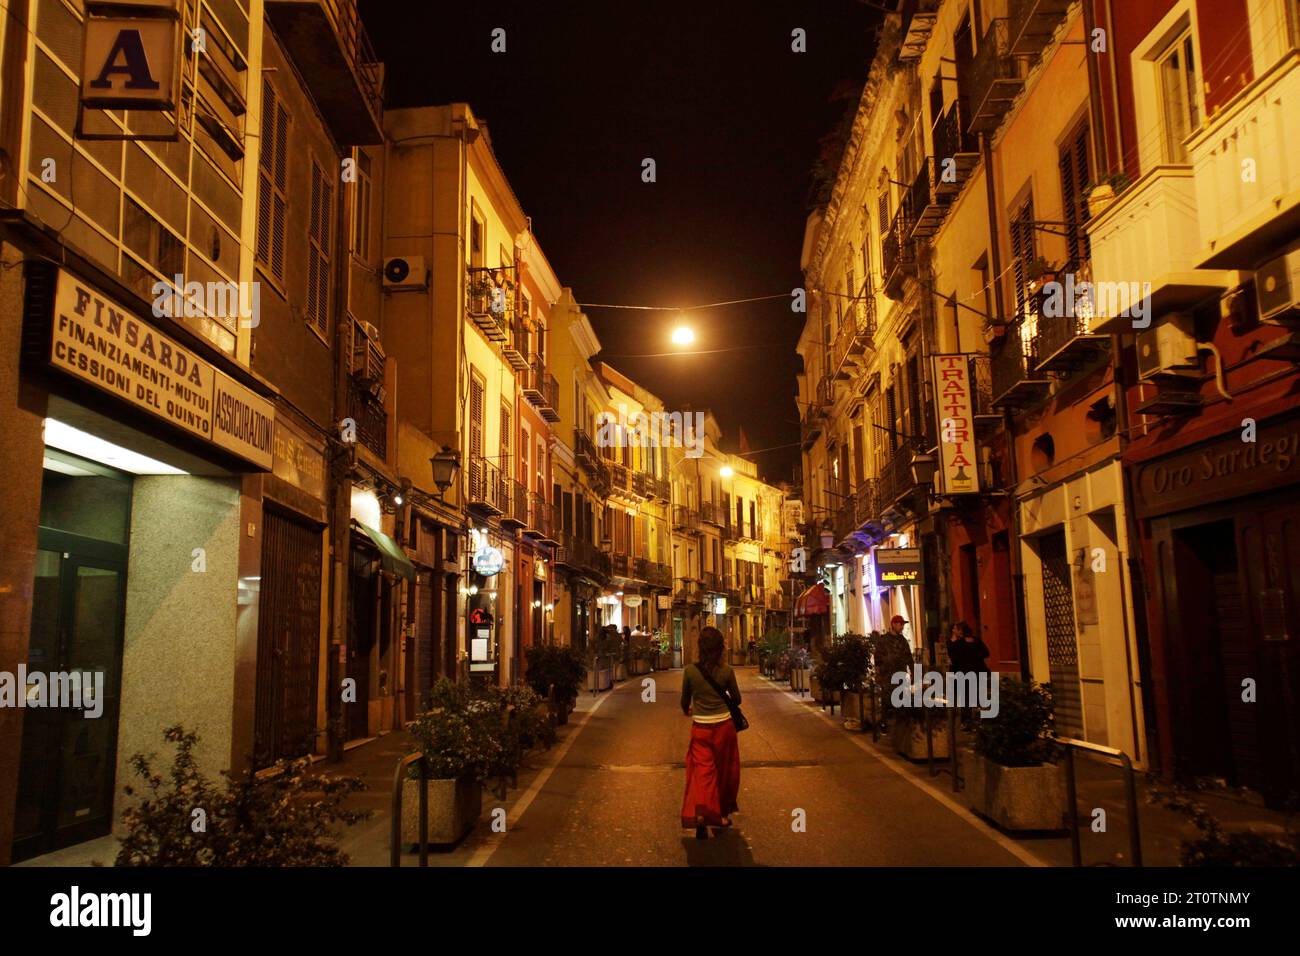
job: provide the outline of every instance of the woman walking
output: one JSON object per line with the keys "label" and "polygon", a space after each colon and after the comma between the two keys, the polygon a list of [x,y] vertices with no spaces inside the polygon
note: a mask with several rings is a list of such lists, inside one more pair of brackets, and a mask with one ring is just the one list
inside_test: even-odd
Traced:
{"label": "woman walking", "polygon": [[707,839],[707,826],[728,827],[732,825],[730,814],[738,810],[737,799],[740,775],[740,762],[736,727],[725,694],[733,706],[739,706],[741,698],[734,670],[722,661],[725,645],[723,636],[717,628],[707,626],[701,630],[699,641],[700,661],[685,668],[681,702],[682,712],[693,719],[686,761],[686,784],[681,816],[683,828],[696,827],[696,839]]}

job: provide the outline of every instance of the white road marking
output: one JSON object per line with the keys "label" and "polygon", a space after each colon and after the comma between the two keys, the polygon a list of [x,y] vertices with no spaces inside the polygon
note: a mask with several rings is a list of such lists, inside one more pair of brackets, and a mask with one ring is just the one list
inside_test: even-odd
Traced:
{"label": "white road marking", "polygon": [[[540,772],[528,789],[517,799],[508,812],[505,833],[495,834],[491,842],[477,849],[465,865],[469,867],[484,867],[495,852],[504,842],[504,838],[518,821],[556,768],[562,761],[594,713],[618,691],[616,687],[600,697],[592,708],[584,713],[581,719],[559,748],[550,764]],[[625,682],[622,687],[634,686]]]}
{"label": "white road marking", "polygon": [[[940,789],[917,777],[894,760],[880,753],[857,734],[849,734],[850,741],[899,776],[927,794],[1028,866],[1037,867],[1049,867],[1054,866],[1018,844],[982,820],[968,808],[958,803]],[[842,726],[836,724],[833,717],[828,716],[823,708],[819,706],[816,713],[824,720],[842,731]],[[809,698],[800,698],[781,688],[775,688],[783,691],[783,696],[806,702]],[[810,713],[812,708],[804,707]]]}

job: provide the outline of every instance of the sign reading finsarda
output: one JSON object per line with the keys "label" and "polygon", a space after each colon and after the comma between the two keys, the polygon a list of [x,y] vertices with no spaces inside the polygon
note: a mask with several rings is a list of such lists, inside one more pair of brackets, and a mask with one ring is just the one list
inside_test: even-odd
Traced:
{"label": "sign reading finsarda", "polygon": [[1200,444],[1171,455],[1138,464],[1135,497],[1136,510],[1141,517],[1163,514],[1206,503],[1271,490],[1300,480],[1300,418],[1290,417],[1259,424],[1247,442],[1245,432],[1235,429],[1217,440]]}
{"label": "sign reading finsarda", "polygon": [[60,269],[53,309],[50,364],[167,422],[231,452],[266,470],[271,467],[274,427],[274,405],[221,372],[195,353],[66,271]]}

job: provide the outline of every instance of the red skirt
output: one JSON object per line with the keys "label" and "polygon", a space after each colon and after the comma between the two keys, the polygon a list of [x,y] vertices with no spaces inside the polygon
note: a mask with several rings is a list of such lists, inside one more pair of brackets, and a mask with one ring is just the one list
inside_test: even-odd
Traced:
{"label": "red skirt", "polygon": [[721,818],[738,810],[737,799],[740,776],[740,762],[736,729],[732,719],[720,722],[709,724],[693,723],[686,761],[686,784],[681,814],[682,826],[687,828],[696,827],[697,817],[702,817],[707,825],[721,826]]}

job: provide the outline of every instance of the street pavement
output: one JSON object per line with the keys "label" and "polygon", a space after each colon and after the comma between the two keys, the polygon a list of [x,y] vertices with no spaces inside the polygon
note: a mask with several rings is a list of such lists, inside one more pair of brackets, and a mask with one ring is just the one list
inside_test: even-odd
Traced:
{"label": "street pavement", "polygon": [[751,728],[740,736],[742,772],[735,826],[701,842],[679,824],[689,720],[680,711],[681,671],[654,672],[655,702],[643,701],[643,677],[633,677],[595,700],[595,706],[570,718],[582,722],[566,736],[556,763],[521,785],[522,794],[507,807],[507,832],[492,833],[488,825],[496,800],[485,798],[484,819],[454,856],[473,866],[619,866],[738,865],[777,866],[1018,866],[1036,860],[943,793],[943,784],[924,782],[870,745],[868,737],[846,733],[814,707],[758,676],[754,668],[741,668],[738,676]]}

